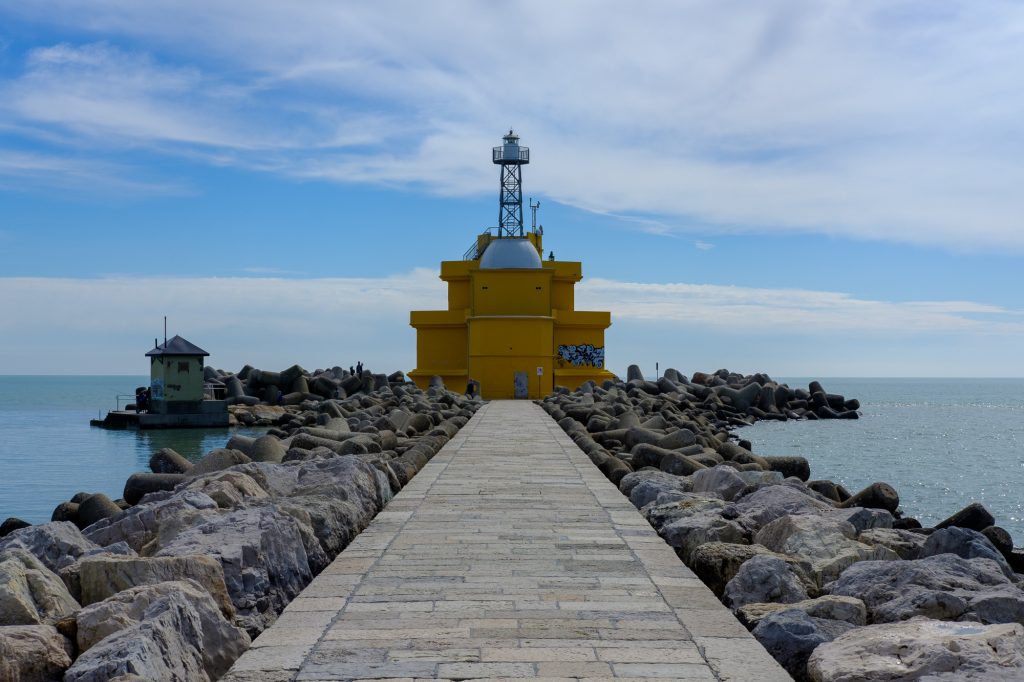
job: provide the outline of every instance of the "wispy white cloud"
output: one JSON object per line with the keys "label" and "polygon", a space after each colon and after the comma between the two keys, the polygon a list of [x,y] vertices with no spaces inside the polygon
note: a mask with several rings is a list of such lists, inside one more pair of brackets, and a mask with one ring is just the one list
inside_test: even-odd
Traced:
{"label": "wispy white cloud", "polygon": [[711,243],[699,240],[694,242],[694,247],[699,250],[704,251],[708,251],[714,249],[715,245]]}
{"label": "wispy white cloud", "polygon": [[891,301],[865,300],[845,293],[796,289],[775,289],[677,283],[665,284],[626,282],[591,277],[578,286],[578,306],[610,308],[614,316],[626,320],[632,319],[694,324],[703,329],[711,328],[728,329],[755,328],[764,334],[828,334],[854,332],[864,335],[904,336],[936,333],[945,334],[972,332],[1019,335],[1024,341],[1024,311],[968,301]]}
{"label": "wispy white cloud", "polygon": [[193,190],[180,181],[147,180],[138,169],[118,163],[88,158],[81,159],[58,154],[17,151],[0,148],[0,188],[19,191],[43,187],[85,192],[90,191],[100,191],[107,195],[114,194],[157,196],[191,194]]}
{"label": "wispy white cloud", "polygon": [[[102,279],[0,278],[0,374],[33,371],[77,372],[130,371],[161,326],[163,314],[171,320],[171,333],[180,333],[210,351],[215,366],[234,368],[248,362],[273,367],[299,362],[312,365],[345,362],[355,354],[376,367],[411,369],[415,362],[415,336],[408,324],[410,310],[445,308],[445,286],[432,270],[420,269],[404,274],[375,278],[294,279],[274,277],[194,278],[107,277]],[[1016,350],[1024,340],[1024,311],[969,301],[883,301],[862,299],[844,293],[791,289],[767,289],[689,284],[654,284],[589,278],[577,288],[578,309],[612,310],[616,357],[636,361],[669,344],[677,356],[683,354],[676,339],[685,339],[688,360],[710,365],[721,361],[721,343],[748,344],[756,337],[758,358],[768,358],[760,369],[774,371],[796,343],[827,347],[840,342],[866,346],[902,338],[901,353],[912,360],[919,345],[963,344],[965,339],[987,349],[977,363],[1024,372]],[[834,375],[850,372],[839,358],[823,370]],[[715,339],[714,347],[701,348],[702,338]]]}
{"label": "wispy white cloud", "polygon": [[95,38],[147,44],[150,54],[126,51],[105,43],[51,46],[31,52],[22,72],[0,85],[2,117],[43,134],[71,133],[79,144],[157,147],[162,151],[298,177],[423,187],[446,195],[490,191],[493,178],[482,158],[502,127],[515,124],[535,151],[528,182],[552,199],[599,212],[638,217],[640,230],[746,232],[811,232],[967,249],[1024,249],[1021,152],[1024,101],[1014,67],[1024,59],[1024,7],[1002,0],[891,3],[886,0],[728,4],[707,2],[631,5],[529,0],[497,6],[470,2],[365,4],[316,1],[294,6],[256,0],[246,3],[98,0],[85,6],[66,0],[46,4],[18,3],[6,11],[45,24],[64,24]]}

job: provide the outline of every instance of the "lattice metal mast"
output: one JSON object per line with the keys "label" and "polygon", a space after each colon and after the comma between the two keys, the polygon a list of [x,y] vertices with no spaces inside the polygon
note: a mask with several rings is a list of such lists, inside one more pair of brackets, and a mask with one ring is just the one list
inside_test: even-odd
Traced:
{"label": "lattice metal mast", "polygon": [[519,138],[511,129],[503,138],[503,146],[493,147],[492,162],[500,166],[499,220],[498,225],[498,237],[523,237],[523,224],[521,174],[521,166],[529,163],[529,149],[518,145]]}

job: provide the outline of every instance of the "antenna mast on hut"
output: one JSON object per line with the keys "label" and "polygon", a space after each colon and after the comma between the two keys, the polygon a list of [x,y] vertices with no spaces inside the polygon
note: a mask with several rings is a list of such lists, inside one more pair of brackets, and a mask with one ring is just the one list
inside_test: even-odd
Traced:
{"label": "antenna mast on hut", "polygon": [[523,237],[523,224],[521,178],[521,166],[529,163],[529,148],[518,146],[519,138],[511,129],[503,138],[503,145],[493,148],[492,159],[493,163],[501,166],[500,179],[498,237]]}

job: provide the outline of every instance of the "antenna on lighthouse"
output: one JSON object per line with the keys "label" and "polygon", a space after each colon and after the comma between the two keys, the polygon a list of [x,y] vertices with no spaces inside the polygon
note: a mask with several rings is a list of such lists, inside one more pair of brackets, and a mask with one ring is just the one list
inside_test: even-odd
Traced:
{"label": "antenna on lighthouse", "polygon": [[529,202],[529,206],[531,210],[532,214],[532,231],[536,233],[537,231],[537,213],[540,205],[540,201],[534,203],[531,196]]}
{"label": "antenna on lighthouse", "polygon": [[493,163],[501,166],[500,179],[498,237],[523,237],[522,193],[521,186],[521,166],[529,163],[529,149],[518,145],[519,138],[511,128],[503,138],[503,145],[493,148],[492,159]]}

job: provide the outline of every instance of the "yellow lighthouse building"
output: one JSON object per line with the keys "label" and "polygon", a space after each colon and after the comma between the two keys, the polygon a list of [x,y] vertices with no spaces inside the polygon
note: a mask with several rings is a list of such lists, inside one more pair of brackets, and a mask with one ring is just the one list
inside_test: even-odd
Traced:
{"label": "yellow lighthouse building", "polygon": [[499,147],[493,149],[492,161],[502,168],[498,227],[486,230],[460,261],[442,261],[440,278],[448,284],[448,310],[410,312],[410,323],[417,331],[417,368],[408,374],[423,389],[434,375],[440,376],[448,387],[458,390],[472,380],[479,383],[481,395],[487,399],[544,397],[558,384],[574,388],[591,379],[600,383],[615,376],[605,369],[604,331],[611,325],[609,312],[575,311],[574,285],[582,279],[581,262],[543,260],[542,228],[524,233],[522,219],[521,166],[529,163],[529,149],[518,145],[518,137],[510,130]]}

